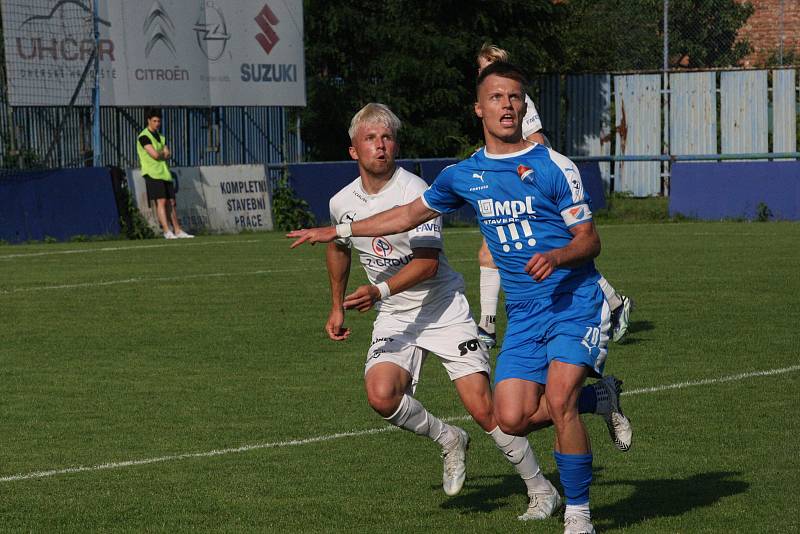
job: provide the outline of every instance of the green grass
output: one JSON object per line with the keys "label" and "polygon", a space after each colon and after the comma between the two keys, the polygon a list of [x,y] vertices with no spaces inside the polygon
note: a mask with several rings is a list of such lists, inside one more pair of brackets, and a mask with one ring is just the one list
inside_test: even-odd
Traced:
{"label": "green grass", "polygon": [[[364,355],[370,338],[372,313],[347,316],[354,336],[342,344],[328,341],[323,332],[329,304],[322,246],[292,250],[278,233],[199,238],[189,241],[104,242],[11,246],[0,248],[0,477],[265,444],[276,445],[246,451],[0,482],[0,532],[148,531],[279,532],[563,532],[558,518],[531,525],[515,521],[526,505],[522,484],[475,423],[460,421],[473,437],[467,484],[459,497],[447,498],[440,488],[441,465],[435,445],[400,430],[358,435],[306,444],[276,444],[386,426],[367,406],[362,383]],[[634,447],[625,455],[612,448],[601,420],[586,417],[595,450],[592,508],[598,530],[620,532],[787,532],[800,530],[798,464],[800,369],[778,374],[626,396],[623,403],[635,426]],[[800,224],[681,223],[600,226],[604,250],[597,264],[613,285],[636,301],[629,342],[611,346],[607,370],[624,378],[629,391],[799,365]],[[441,366],[432,357],[425,366],[417,397],[433,412],[444,417],[465,416]],[[468,295],[477,313],[477,233],[471,229],[451,229],[446,236],[448,258],[467,280]],[[557,482],[552,453],[552,430],[530,436],[547,476]],[[365,276],[354,267],[350,287],[363,282]]]}

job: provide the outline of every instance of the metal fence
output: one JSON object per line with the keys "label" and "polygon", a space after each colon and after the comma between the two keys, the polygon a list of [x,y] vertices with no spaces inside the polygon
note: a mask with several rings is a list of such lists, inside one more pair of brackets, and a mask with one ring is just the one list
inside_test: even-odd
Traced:
{"label": "metal fence", "polygon": [[[223,165],[300,161],[302,153],[298,123],[293,120],[289,109],[281,107],[217,107],[213,108],[164,108],[162,130],[172,150],[175,166]],[[92,163],[92,130],[91,107],[9,107],[0,105],[0,130],[4,142],[0,144],[0,172],[43,167],[64,168],[84,166]],[[104,108],[100,112],[103,161],[105,165],[137,168],[136,139],[145,125],[144,108]],[[44,153],[55,139],[53,154],[45,162]],[[60,124],[62,129],[56,140],[56,131]]]}
{"label": "metal fence", "polygon": [[761,159],[798,157],[798,79],[796,69],[757,70],[672,72],[664,76],[659,74],[549,75],[536,80],[534,94],[545,130],[556,149],[578,160],[593,159],[609,162],[600,167],[608,189],[629,192],[637,196],[668,194],[669,161],[689,156],[699,159]]}

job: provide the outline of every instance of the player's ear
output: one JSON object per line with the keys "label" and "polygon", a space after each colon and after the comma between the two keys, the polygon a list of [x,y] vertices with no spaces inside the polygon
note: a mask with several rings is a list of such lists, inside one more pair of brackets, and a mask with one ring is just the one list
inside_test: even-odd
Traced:
{"label": "player's ear", "polygon": [[482,119],[483,117],[482,113],[482,109],[479,102],[475,102],[474,107],[474,111],[477,117]]}
{"label": "player's ear", "polygon": [[354,146],[350,146],[349,149],[349,154],[352,160],[359,160],[357,151]]}

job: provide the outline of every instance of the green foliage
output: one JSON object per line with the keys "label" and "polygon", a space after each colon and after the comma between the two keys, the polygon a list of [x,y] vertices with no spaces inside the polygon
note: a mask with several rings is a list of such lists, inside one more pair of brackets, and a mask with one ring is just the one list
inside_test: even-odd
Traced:
{"label": "green foliage", "polygon": [[[663,0],[573,0],[568,3],[571,16],[565,21],[562,33],[563,67],[565,71],[595,71],[659,70],[663,68]],[[755,10],[750,3],[733,0],[670,0],[668,18],[670,68],[681,66],[694,68],[734,66],[750,51],[747,41],[737,41],[737,32]]]}
{"label": "green foliage", "polygon": [[304,200],[298,198],[289,183],[288,169],[284,169],[280,179],[277,182],[272,194],[272,210],[275,229],[287,231],[315,225],[315,216],[310,212],[308,203]]}
{"label": "green foliage", "polygon": [[[532,74],[546,72],[578,72],[662,69],[663,0],[572,0],[564,2],[517,0],[498,0],[493,2],[444,0],[440,2],[388,0],[378,8],[363,0],[305,0],[305,54],[308,73],[308,106],[300,112],[304,138],[311,160],[344,160],[350,142],[347,131],[352,114],[370,101],[385,102],[403,121],[400,137],[403,158],[452,157],[481,141],[482,133],[473,112],[476,52],[484,42],[492,42],[510,51],[512,60]],[[687,57],[689,67],[720,67],[734,65],[748,50],[747,42],[736,42],[736,33],[753,11],[752,5],[734,0],[671,0],[670,5],[670,46],[673,64]]]}
{"label": "green foliage", "polygon": [[567,12],[565,7],[548,2],[531,2],[527,0],[499,0],[492,3],[448,0],[435,2],[388,0],[375,9],[375,4],[361,0],[305,0],[306,63],[309,74],[308,89],[309,104],[302,114],[304,140],[310,148],[311,158],[317,160],[338,160],[344,158],[350,142],[347,133],[351,116],[366,103],[373,101],[386,103],[403,121],[400,137],[403,158],[454,156],[462,147],[461,138],[468,135],[470,144],[477,142],[481,134],[473,117],[475,56],[483,42],[491,41],[508,49],[516,62],[543,70],[556,68],[557,25],[552,24]]}
{"label": "green foliage", "polygon": [[157,237],[155,233],[141,213],[135,205],[130,191],[123,180],[123,186],[119,192],[123,197],[123,203],[126,208],[126,213],[120,214],[119,221],[121,233],[129,239],[149,239]]}
{"label": "green foliage", "polygon": [[759,222],[767,222],[772,218],[773,214],[765,202],[759,202],[756,209],[756,220]]}

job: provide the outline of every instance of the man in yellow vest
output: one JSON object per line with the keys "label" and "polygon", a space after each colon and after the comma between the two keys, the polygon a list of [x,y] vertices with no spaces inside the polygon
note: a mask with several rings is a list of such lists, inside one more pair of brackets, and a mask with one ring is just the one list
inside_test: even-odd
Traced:
{"label": "man in yellow vest", "polygon": [[151,202],[155,202],[157,217],[165,239],[194,238],[181,228],[177,215],[174,183],[172,174],[166,162],[171,156],[171,152],[166,145],[164,137],[159,134],[161,123],[161,114],[159,110],[154,108],[149,108],[146,113],[147,127],[138,135],[137,150],[143,177],[146,183],[148,197]]}

